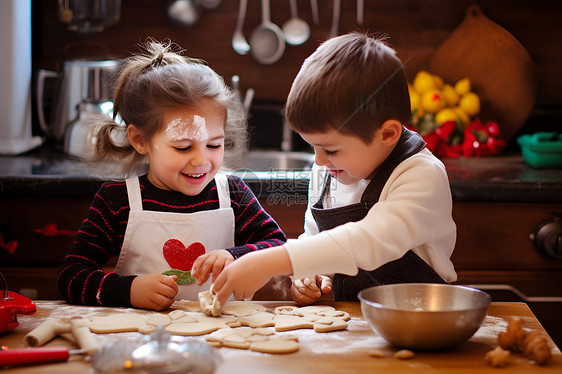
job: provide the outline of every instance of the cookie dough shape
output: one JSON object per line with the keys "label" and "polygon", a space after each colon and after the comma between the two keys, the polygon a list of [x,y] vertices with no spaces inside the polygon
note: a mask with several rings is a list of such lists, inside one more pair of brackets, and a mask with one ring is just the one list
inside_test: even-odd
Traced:
{"label": "cookie dough shape", "polygon": [[346,329],[348,327],[348,323],[341,318],[335,317],[322,317],[322,318],[314,322],[314,328],[315,332],[328,332],[342,330]]}
{"label": "cookie dough shape", "polygon": [[260,304],[252,303],[244,301],[234,301],[230,302],[226,302],[222,309],[222,314],[233,315],[238,317],[242,316],[246,316],[260,312],[264,312],[267,311],[267,308]]}
{"label": "cookie dough shape", "polygon": [[146,320],[146,324],[156,326],[161,326],[159,325],[165,326],[169,325],[172,321],[169,315],[163,314],[155,313],[147,316]]}
{"label": "cookie dough shape", "polygon": [[137,332],[140,327],[146,325],[147,317],[146,315],[126,313],[116,313],[103,316],[98,316],[92,317],[89,323],[89,327],[92,332],[101,334],[106,333],[131,332]]}
{"label": "cookie dough shape", "polygon": [[255,328],[262,327],[268,327],[276,325],[273,320],[275,316],[274,314],[267,312],[260,312],[246,316],[238,317],[242,325],[251,327]]}
{"label": "cookie dough shape", "polygon": [[279,354],[296,352],[299,348],[298,342],[292,340],[277,338],[271,338],[270,340],[254,342],[250,344],[250,350],[257,352]]}
{"label": "cookie dough shape", "polygon": [[323,305],[312,305],[308,306],[299,308],[299,312],[303,314],[317,314],[321,312],[331,311],[335,311],[335,308],[331,306]]}
{"label": "cookie dough shape", "polygon": [[343,319],[344,321],[348,321],[350,320],[350,316],[347,312],[343,311],[335,310],[329,310],[325,311],[321,311],[316,313],[316,315],[327,317],[335,317]]}
{"label": "cookie dough shape", "polygon": [[276,306],[274,310],[275,314],[285,315],[302,316],[304,316],[302,312],[299,311],[300,307],[292,306]]}
{"label": "cookie dough shape", "polygon": [[292,315],[276,315],[273,319],[275,323],[275,331],[285,331],[310,328],[311,330],[314,326],[314,323],[307,320],[301,317]]}
{"label": "cookie dough shape", "polygon": [[208,334],[217,330],[222,329],[229,329],[231,328],[222,321],[217,319],[216,321],[211,321],[197,322],[189,323],[175,322],[169,325],[164,330],[169,333],[174,335],[191,336],[198,336]]}

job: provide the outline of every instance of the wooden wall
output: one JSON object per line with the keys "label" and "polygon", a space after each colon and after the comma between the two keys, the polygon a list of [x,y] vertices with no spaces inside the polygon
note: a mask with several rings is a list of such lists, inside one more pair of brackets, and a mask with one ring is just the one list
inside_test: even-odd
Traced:
{"label": "wooden wall", "polygon": [[[58,19],[58,4],[56,0],[33,0],[33,60],[33,68],[59,69],[63,60],[83,53],[100,54],[100,48],[76,48],[77,44],[101,44],[112,57],[121,58],[137,50],[136,44],[150,37],[160,39],[169,38],[187,49],[187,54],[207,60],[213,68],[227,79],[236,74],[240,76],[242,89],[253,87],[256,91],[256,101],[284,102],[292,81],[302,62],[329,34],[333,1],[329,0],[317,0],[320,8],[320,25],[312,25],[312,35],[308,42],[300,46],[288,46],[280,61],[270,66],[259,65],[250,55],[240,56],[230,46],[238,9],[238,0],[224,0],[216,9],[203,11],[195,27],[181,28],[173,25],[166,17],[166,0],[122,0],[121,22],[99,34],[84,36],[68,30]],[[382,32],[388,35],[388,40],[397,50],[402,60],[408,60],[407,70],[410,77],[427,65],[432,54],[440,44],[463,19],[467,6],[475,2],[479,4],[485,15],[512,33],[526,48],[536,63],[538,86],[536,105],[543,107],[562,106],[562,13],[557,0],[532,1],[496,0],[365,0],[364,26],[358,27],[355,22],[356,1],[343,0],[340,33],[358,29],[376,33]],[[247,39],[260,21],[260,0],[250,0],[244,29]],[[289,17],[289,0],[271,0],[272,21],[281,26]],[[298,0],[299,15],[312,24],[311,8],[309,0]]]}

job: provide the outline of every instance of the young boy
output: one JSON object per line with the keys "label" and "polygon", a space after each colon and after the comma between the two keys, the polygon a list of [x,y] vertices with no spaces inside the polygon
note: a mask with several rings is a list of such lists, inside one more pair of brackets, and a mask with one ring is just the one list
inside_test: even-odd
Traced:
{"label": "young boy", "polygon": [[313,302],[332,287],[329,280],[315,274],[333,274],[334,300],[357,300],[357,293],[365,288],[382,284],[422,282],[427,283],[446,283],[456,280],[456,273],[450,258],[456,241],[456,227],[451,216],[452,201],[449,183],[444,165],[426,149],[422,137],[404,127],[410,120],[410,103],[404,69],[394,50],[381,40],[359,33],[352,33],[327,40],[305,61],[293,83],[286,106],[287,119],[292,128],[314,147],[315,161],[310,180],[309,203],[305,218],[305,233],[282,246],[247,254],[223,269],[214,282],[213,291],[223,303],[232,292],[237,299],[249,298],[274,275],[293,274],[293,297],[300,305]]}

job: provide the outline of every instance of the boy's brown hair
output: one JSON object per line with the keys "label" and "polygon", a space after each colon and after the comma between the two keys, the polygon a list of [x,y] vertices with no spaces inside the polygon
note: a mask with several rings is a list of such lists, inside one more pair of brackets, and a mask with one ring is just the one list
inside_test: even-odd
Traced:
{"label": "boy's brown hair", "polygon": [[387,45],[382,39],[356,32],[354,32],[327,40],[304,62],[292,85],[286,104],[286,116],[289,124],[296,132],[307,133],[325,132],[334,129],[342,133],[358,136],[367,144],[371,143],[375,132],[386,120],[394,119],[408,125],[411,115],[408,88],[404,68],[394,49]]}

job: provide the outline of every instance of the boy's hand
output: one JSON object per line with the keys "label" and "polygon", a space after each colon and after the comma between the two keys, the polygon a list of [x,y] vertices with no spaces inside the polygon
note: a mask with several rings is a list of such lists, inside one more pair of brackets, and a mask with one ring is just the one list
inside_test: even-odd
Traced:
{"label": "boy's hand", "polygon": [[212,274],[212,281],[213,283],[223,269],[232,262],[235,260],[228,251],[223,249],[209,252],[202,255],[197,258],[194,263],[191,272],[191,276],[197,280],[197,284],[201,285],[207,281],[211,272]]}
{"label": "boy's hand", "polygon": [[148,275],[136,276],[131,285],[130,298],[131,303],[134,307],[146,309],[159,310],[164,310],[171,306],[178,291],[178,287],[176,283],[177,277],[176,275],[168,276],[161,274],[146,274]]}
{"label": "boy's hand", "polygon": [[315,278],[304,278],[293,281],[291,288],[291,294],[294,301],[301,306],[309,305],[317,301],[322,295],[331,292],[332,288],[332,281],[328,276],[322,275],[316,275]]}
{"label": "boy's hand", "polygon": [[212,291],[217,297],[218,301],[223,305],[232,293],[237,300],[252,298],[255,292],[266,284],[272,276],[290,274],[292,274],[292,267],[289,256],[284,247],[280,246],[264,250],[257,251],[245,254],[225,267],[213,284]]}

